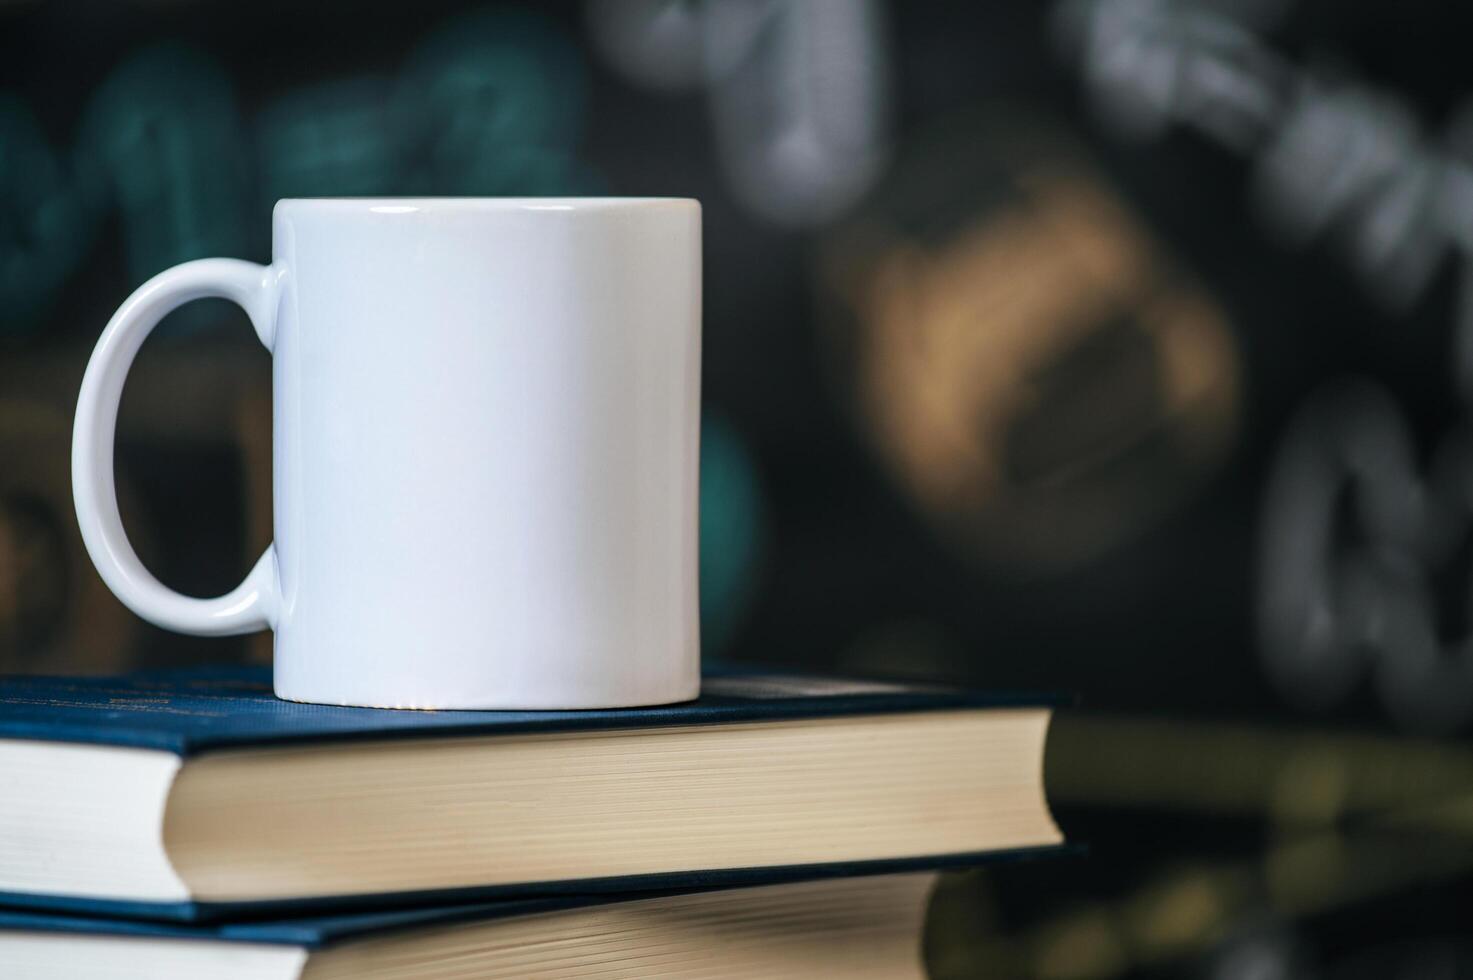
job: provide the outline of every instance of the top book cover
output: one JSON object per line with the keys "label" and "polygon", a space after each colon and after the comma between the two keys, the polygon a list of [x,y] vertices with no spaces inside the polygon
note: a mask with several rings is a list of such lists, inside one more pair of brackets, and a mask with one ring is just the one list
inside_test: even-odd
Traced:
{"label": "top book cover", "polygon": [[186,757],[203,751],[332,741],[612,730],[657,726],[697,725],[955,709],[1057,706],[1059,698],[1042,694],[981,692],[936,685],[761,672],[733,667],[707,668],[698,700],[649,708],[573,711],[457,711],[354,708],[288,702],[274,696],[268,667],[240,666],[149,672],[113,677],[8,676],[0,679],[0,738],[99,744],[167,751]]}

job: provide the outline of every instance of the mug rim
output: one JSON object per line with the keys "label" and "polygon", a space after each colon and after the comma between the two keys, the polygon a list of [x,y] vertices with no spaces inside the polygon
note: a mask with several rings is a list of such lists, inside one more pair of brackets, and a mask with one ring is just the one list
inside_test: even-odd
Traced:
{"label": "mug rim", "polygon": [[282,198],[276,202],[273,211],[288,209],[360,211],[383,214],[408,214],[432,211],[465,210],[498,211],[540,211],[563,212],[642,209],[668,207],[700,209],[700,201],[687,197],[613,196],[585,197],[546,196],[492,197],[421,196],[413,197],[387,197],[316,197]]}

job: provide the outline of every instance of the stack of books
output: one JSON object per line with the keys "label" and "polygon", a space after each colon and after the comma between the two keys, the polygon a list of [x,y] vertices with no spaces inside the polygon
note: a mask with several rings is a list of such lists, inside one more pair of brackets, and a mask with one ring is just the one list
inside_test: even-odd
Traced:
{"label": "stack of books", "polygon": [[570,712],[393,711],[294,704],[273,698],[267,671],[243,668],[97,679],[11,678],[0,682],[0,978],[207,978],[219,980],[518,977],[921,977],[921,923],[938,870],[1056,848],[1062,843],[1043,792],[1042,759],[1052,707],[1045,701],[894,684],[736,672],[708,674],[699,701],[649,709]]}

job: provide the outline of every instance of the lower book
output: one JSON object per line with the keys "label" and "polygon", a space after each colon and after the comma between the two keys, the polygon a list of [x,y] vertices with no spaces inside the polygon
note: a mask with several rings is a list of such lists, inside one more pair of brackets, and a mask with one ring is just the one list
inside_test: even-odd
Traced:
{"label": "lower book", "polygon": [[936,873],[922,871],[709,890],[530,899],[345,915],[198,925],[166,924],[32,912],[0,911],[0,977],[34,980],[123,980],[127,978],[222,980],[444,980],[452,978],[697,977],[785,977],[924,978],[921,946],[923,924]]}

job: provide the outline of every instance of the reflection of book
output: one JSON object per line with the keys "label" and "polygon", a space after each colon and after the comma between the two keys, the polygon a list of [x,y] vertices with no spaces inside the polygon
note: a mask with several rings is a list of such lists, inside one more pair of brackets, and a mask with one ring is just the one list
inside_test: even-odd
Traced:
{"label": "reflection of book", "polygon": [[274,699],[266,670],[244,669],[89,680],[14,677],[0,686],[0,891],[33,903],[198,919],[247,903],[415,893],[496,894],[719,884],[768,879],[781,867],[789,878],[914,867],[983,853],[1058,844],[1061,839],[1045,803],[1040,768],[1050,709],[1039,700],[871,682],[737,673],[708,674],[700,701],[648,709],[580,712],[416,712],[301,705]]}
{"label": "reflection of book", "polygon": [[907,874],[646,897],[623,895],[613,899],[538,899],[415,910],[199,927],[0,912],[0,975],[18,977],[84,977],[106,980],[143,977],[202,977],[241,980],[439,978],[685,977],[922,977],[920,935],[932,874]]}

